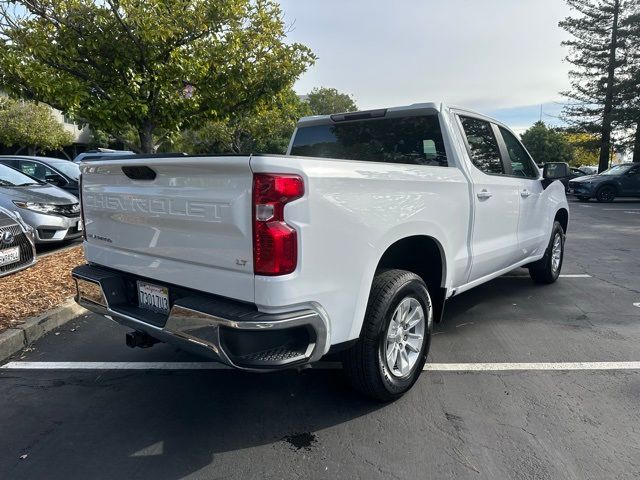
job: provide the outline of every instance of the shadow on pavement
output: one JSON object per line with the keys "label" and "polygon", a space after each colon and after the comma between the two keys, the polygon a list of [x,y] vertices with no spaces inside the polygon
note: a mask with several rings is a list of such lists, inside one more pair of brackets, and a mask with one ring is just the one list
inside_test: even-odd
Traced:
{"label": "shadow on pavement", "polygon": [[63,250],[68,248],[82,244],[82,237],[77,239],[69,240],[65,240],[58,242],[39,244],[36,245],[36,251],[39,256],[47,254],[54,253],[59,250]]}
{"label": "shadow on pavement", "polygon": [[[280,442],[285,449],[300,449],[315,438],[313,432],[352,420],[382,407],[355,394],[345,386],[339,371],[282,372],[271,374],[254,374],[232,371],[156,372],[140,373],[22,373],[13,377],[3,374],[4,391],[1,401],[0,422],[4,431],[0,443],[3,454],[0,458],[0,470],[9,475],[5,478],[131,478],[139,476],[157,479],[182,478],[214,463],[217,454]],[[18,459],[28,453],[28,462]]]}

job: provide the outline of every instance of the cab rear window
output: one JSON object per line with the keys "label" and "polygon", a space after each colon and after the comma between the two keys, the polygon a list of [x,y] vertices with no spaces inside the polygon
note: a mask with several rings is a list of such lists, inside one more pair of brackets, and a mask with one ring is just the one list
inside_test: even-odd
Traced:
{"label": "cab rear window", "polygon": [[434,166],[448,166],[439,118],[435,115],[374,119],[339,122],[331,124],[319,125],[298,128],[291,150],[291,155],[326,158]]}

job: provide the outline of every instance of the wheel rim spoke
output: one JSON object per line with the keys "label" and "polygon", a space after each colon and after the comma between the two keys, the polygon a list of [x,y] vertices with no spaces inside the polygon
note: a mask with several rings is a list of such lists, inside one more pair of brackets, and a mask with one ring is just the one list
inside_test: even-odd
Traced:
{"label": "wheel rim spoke", "polygon": [[400,312],[400,316],[399,314],[400,319],[400,323],[404,324],[406,320],[407,314],[408,304],[404,303],[406,302],[401,302],[399,306]]}
{"label": "wheel rim spoke", "polygon": [[406,348],[410,351],[414,352],[415,353],[419,353],[419,349],[421,345],[421,340],[411,339],[409,339],[406,344]]}
{"label": "wheel rim spoke", "polygon": [[410,364],[408,355],[406,351],[407,350],[401,350],[400,353],[400,374],[405,375],[409,372],[410,368]]}
{"label": "wheel rim spoke", "polygon": [[398,333],[397,334],[399,327],[399,323],[392,319],[390,325],[387,335],[387,339],[390,340],[394,341],[397,337]]}
{"label": "wheel rim spoke", "polygon": [[399,351],[397,344],[394,343],[389,346],[387,350],[387,361],[388,365],[393,365],[394,367],[397,363]]}
{"label": "wheel rim spoke", "polygon": [[415,327],[419,322],[423,320],[423,314],[421,309],[415,308],[408,317],[406,321],[407,327],[409,329],[411,329]]}

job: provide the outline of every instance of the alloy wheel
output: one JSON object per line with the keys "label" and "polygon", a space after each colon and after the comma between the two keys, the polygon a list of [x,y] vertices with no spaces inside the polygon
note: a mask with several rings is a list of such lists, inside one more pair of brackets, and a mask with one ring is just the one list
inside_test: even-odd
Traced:
{"label": "alloy wheel", "polygon": [[426,321],[424,309],[418,300],[412,297],[406,297],[399,304],[394,311],[386,333],[384,356],[386,365],[393,376],[401,378],[408,377],[419,359],[424,340]]}

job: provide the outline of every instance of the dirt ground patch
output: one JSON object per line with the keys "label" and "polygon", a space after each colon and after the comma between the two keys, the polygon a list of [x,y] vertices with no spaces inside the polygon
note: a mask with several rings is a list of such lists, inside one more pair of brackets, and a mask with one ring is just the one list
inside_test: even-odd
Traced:
{"label": "dirt ground patch", "polygon": [[27,318],[37,315],[60,305],[75,293],[75,288],[70,272],[76,266],[84,263],[83,248],[79,246],[68,250],[41,258],[36,265],[23,271],[0,278],[0,331],[10,328],[21,323]]}

